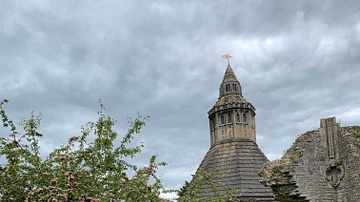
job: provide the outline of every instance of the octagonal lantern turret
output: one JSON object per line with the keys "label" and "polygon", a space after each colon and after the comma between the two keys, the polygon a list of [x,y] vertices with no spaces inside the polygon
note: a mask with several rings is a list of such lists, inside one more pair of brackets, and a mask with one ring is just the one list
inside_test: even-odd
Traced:
{"label": "octagonal lantern turret", "polygon": [[239,139],[245,139],[250,140],[256,143],[255,116],[255,108],[251,103],[246,101],[242,94],[242,91],[240,83],[237,79],[231,66],[228,63],[224,77],[219,89],[219,97],[216,103],[208,113],[210,129],[210,143],[212,148],[215,145],[224,141]]}

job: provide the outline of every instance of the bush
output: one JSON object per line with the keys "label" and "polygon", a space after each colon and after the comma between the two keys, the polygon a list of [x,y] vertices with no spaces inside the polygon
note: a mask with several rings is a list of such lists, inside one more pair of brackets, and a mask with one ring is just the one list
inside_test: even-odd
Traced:
{"label": "bush", "polygon": [[[238,201],[234,195],[240,191],[236,190],[229,186],[219,183],[219,178],[217,177],[219,173],[216,170],[212,172],[207,172],[203,169],[199,169],[193,177],[192,181],[189,184],[186,180],[184,186],[180,188],[178,201],[181,202],[223,202]],[[211,198],[202,198],[200,195],[205,194],[203,188],[208,187],[211,193]],[[210,193],[205,193],[208,195]]]}

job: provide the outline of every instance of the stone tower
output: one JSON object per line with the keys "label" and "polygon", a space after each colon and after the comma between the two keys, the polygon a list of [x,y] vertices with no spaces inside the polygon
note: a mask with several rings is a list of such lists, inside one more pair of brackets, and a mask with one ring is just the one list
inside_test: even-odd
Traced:
{"label": "stone tower", "polygon": [[[274,201],[274,197],[270,189],[262,185],[258,173],[264,163],[269,162],[256,143],[255,116],[255,107],[243,97],[241,86],[228,62],[224,77],[219,89],[219,97],[216,103],[208,113],[210,129],[210,148],[197,170],[202,169],[208,172],[213,172],[217,173],[217,182],[231,187],[240,192],[235,194],[238,199],[242,201]],[[211,198],[213,194],[210,187],[202,186],[200,196],[204,198]],[[219,187],[220,192],[223,188]]]}
{"label": "stone tower", "polygon": [[251,103],[246,101],[242,95],[242,91],[240,83],[237,79],[229,63],[224,76],[224,77],[219,89],[219,96],[218,100],[211,110],[208,112],[210,124],[210,137],[211,147],[219,143],[227,140],[242,139],[247,139],[256,142],[255,123],[255,109]]}

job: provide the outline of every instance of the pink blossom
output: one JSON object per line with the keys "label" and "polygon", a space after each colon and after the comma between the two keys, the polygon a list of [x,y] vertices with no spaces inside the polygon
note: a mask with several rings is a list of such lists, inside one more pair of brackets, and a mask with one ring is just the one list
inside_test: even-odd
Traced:
{"label": "pink blossom", "polygon": [[101,200],[99,199],[90,197],[86,197],[86,200],[90,200],[90,202],[98,202]]}
{"label": "pink blossom", "polygon": [[78,138],[78,136],[72,136],[69,140],[69,142],[76,141]]}
{"label": "pink blossom", "polygon": [[55,183],[55,184],[59,181],[58,178],[54,177],[55,178],[51,179],[51,183]]}
{"label": "pink blossom", "polygon": [[67,171],[65,174],[65,175],[69,181],[70,180],[71,180],[75,178],[75,177],[71,172]]}
{"label": "pink blossom", "polygon": [[59,157],[60,160],[65,160],[67,157],[67,155],[65,154],[61,155]]}

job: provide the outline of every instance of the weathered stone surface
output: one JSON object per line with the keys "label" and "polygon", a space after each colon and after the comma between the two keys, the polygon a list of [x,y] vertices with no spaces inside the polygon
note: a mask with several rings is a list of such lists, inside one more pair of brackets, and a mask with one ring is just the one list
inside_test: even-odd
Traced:
{"label": "weathered stone surface", "polygon": [[360,201],[360,174],[359,170],[360,166],[360,126],[344,127],[338,127],[334,118],[321,119],[321,127],[317,130],[310,131],[298,137],[293,145],[287,151],[281,159],[266,163],[262,168],[260,172],[261,182],[265,185],[272,188],[277,200],[282,201],[341,201]]}
{"label": "weathered stone surface", "polygon": [[[265,156],[258,147],[256,143],[255,118],[255,107],[243,97],[240,83],[236,78],[232,68],[228,65],[222,82],[219,89],[219,97],[212,109],[208,112],[210,129],[210,143],[211,147],[200,165],[198,169],[202,169],[208,172],[217,172],[216,184],[221,185],[217,187],[221,194],[226,191],[224,186],[228,186],[238,191],[235,196],[242,201],[274,201],[274,196],[270,189],[261,184],[258,172],[264,163],[268,161]],[[201,197],[206,198],[212,198],[214,195],[212,188],[205,185],[201,187]]]}
{"label": "weathered stone surface", "polygon": [[[258,172],[264,163],[268,161],[265,156],[254,142],[246,139],[241,140],[225,141],[216,145],[209,150],[199,167],[199,169],[203,169],[208,172],[211,172],[217,170],[218,175],[217,177],[218,183],[227,185],[234,189],[241,191],[235,194],[236,197],[242,201],[274,201],[274,197],[270,189],[260,184],[259,179]],[[207,198],[212,196],[211,187],[202,187],[202,196]]]}
{"label": "weathered stone surface", "polygon": [[217,101],[214,106],[210,109],[208,113],[209,117],[210,135],[210,142],[212,147],[219,142],[226,140],[239,139],[250,139],[256,142],[255,117],[255,110],[254,106],[243,97],[240,83],[235,76],[233,71],[230,65],[228,65],[222,82],[219,89],[219,97]]}

